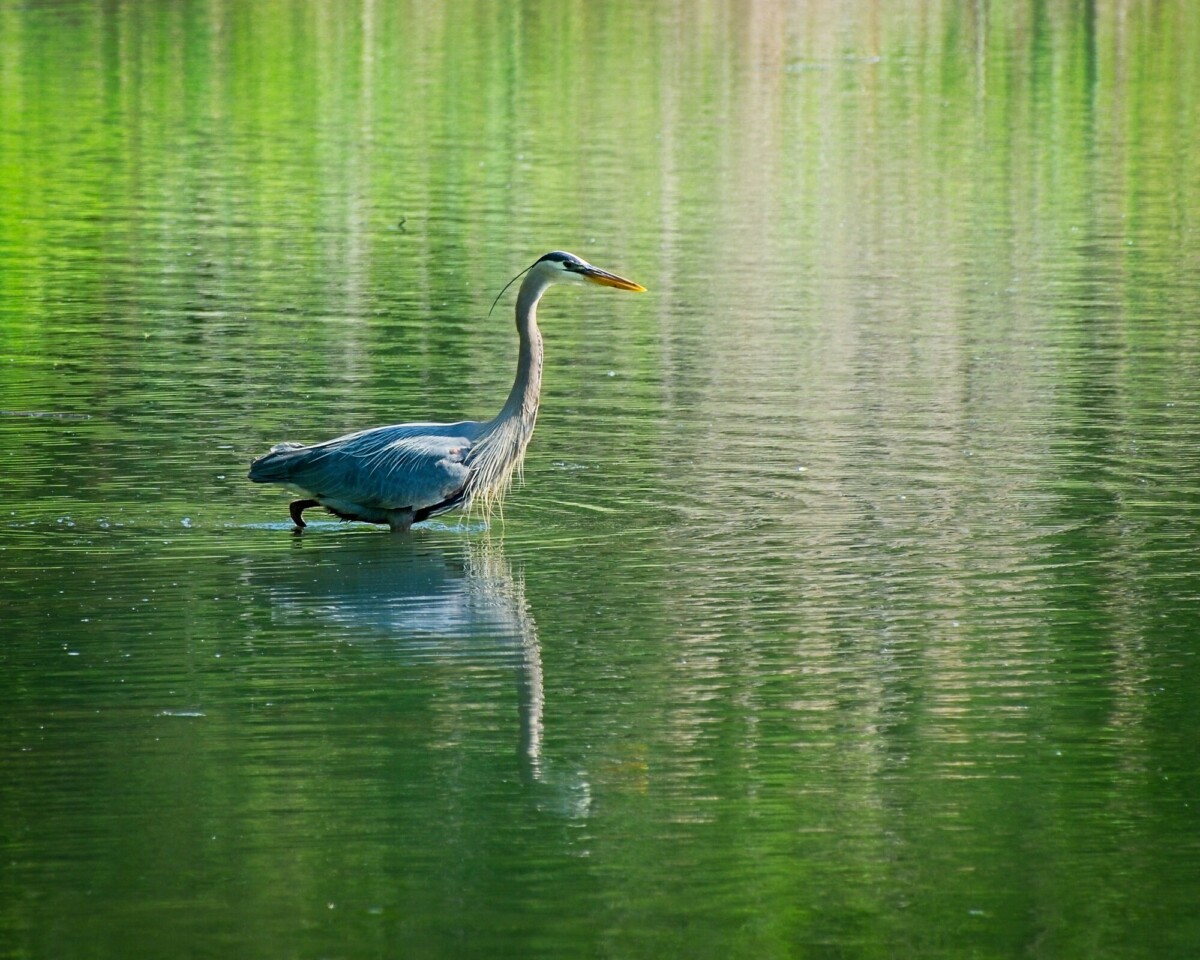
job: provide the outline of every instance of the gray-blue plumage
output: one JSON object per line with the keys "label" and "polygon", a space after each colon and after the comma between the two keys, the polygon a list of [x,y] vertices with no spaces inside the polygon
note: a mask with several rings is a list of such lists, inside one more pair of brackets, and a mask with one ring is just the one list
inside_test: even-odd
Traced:
{"label": "gray-blue plumage", "polygon": [[543,355],[541,336],[536,324],[536,306],[544,291],[555,282],[588,282],[640,292],[644,287],[599,269],[570,254],[556,252],[540,258],[527,271],[517,297],[516,316],[519,341],[517,373],[505,407],[494,420],[451,423],[410,423],[364,430],[313,445],[282,443],[252,463],[248,478],[256,482],[285,484],[306,497],[292,502],[290,512],[297,527],[304,528],[303,510],[320,505],[341,518],[388,525],[395,531],[405,531],[415,522],[445,511],[481,503],[485,511],[501,499],[521,461],[533,431],[539,404]]}
{"label": "gray-blue plumage", "polygon": [[418,521],[453,508],[469,477],[469,453],[486,424],[470,421],[452,424],[403,424],[364,430],[315,445],[281,444],[252,464],[249,478],[255,482],[284,483],[342,517],[376,523],[404,522],[405,513]]}

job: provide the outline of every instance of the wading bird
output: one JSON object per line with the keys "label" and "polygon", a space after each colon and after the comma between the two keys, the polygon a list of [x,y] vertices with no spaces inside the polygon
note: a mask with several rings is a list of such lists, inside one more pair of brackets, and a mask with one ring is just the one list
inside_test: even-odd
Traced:
{"label": "wading bird", "polygon": [[454,509],[466,509],[478,502],[486,512],[501,500],[522,460],[533,432],[540,399],[543,347],[535,310],[544,292],[555,282],[586,282],[642,293],[643,286],[600,269],[569,253],[552,251],[525,270],[515,308],[519,343],[517,373],[507,401],[498,416],[488,421],[398,424],[360,431],[317,444],[280,443],[250,465],[250,481],[283,484],[304,495],[290,504],[290,515],[297,528],[304,529],[303,511],[321,506],[342,519],[388,525],[395,532],[407,531],[411,524]]}

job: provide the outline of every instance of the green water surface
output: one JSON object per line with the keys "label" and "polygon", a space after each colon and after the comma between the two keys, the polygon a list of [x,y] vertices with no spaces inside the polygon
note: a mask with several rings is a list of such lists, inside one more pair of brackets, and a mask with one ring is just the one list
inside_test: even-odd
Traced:
{"label": "green water surface", "polygon": [[[15,2],[0,0],[0,958],[784,957],[807,958],[1188,958],[1200,956],[1200,7],[1185,0],[526,2]],[[314,441],[385,422],[492,417],[516,365],[511,293],[487,316],[503,283],[541,254],[560,247],[647,285],[649,294],[555,287],[540,311],[547,349],[543,406],[521,485],[493,521],[447,515],[404,536],[324,518],[294,536],[284,491],[246,482],[248,460],[282,439]]]}

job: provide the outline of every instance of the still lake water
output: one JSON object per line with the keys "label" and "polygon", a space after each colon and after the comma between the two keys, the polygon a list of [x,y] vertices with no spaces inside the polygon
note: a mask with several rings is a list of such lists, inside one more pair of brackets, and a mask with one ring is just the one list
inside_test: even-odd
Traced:
{"label": "still lake water", "polygon": [[[1200,947],[1200,4],[1185,2],[462,3],[0,3],[0,957],[1195,957]],[[515,368],[511,294],[488,320],[490,299],[519,268],[559,247],[646,284],[646,296],[556,287],[542,305],[548,369],[540,426],[502,520],[444,517],[405,536],[329,520],[292,535],[283,491],[248,484],[246,464],[273,443],[395,421],[492,416]]]}

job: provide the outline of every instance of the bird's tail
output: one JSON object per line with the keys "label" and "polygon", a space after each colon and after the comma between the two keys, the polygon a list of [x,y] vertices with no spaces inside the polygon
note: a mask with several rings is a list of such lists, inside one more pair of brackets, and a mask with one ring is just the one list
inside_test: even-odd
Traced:
{"label": "bird's tail", "polygon": [[274,445],[268,453],[252,461],[248,477],[251,481],[264,483],[285,481],[289,478],[295,459],[294,452],[305,448],[304,443],[286,442]]}

